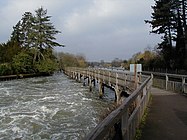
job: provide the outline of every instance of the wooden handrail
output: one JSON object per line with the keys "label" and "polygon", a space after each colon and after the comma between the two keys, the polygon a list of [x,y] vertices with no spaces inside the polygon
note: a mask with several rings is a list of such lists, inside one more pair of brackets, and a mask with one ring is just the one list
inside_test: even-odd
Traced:
{"label": "wooden handrail", "polygon": [[[85,140],[93,140],[102,139],[105,135],[111,128],[113,126],[117,123],[119,123],[121,118],[124,114],[128,112],[129,111],[127,111],[132,102],[134,102],[137,97],[141,94],[141,92],[146,86],[151,79],[151,77],[148,77],[131,95],[115,110],[111,113],[100,123],[86,136]],[[130,124],[130,122],[127,123]],[[129,126],[125,126],[127,127]],[[125,128],[127,129],[129,128]]]}

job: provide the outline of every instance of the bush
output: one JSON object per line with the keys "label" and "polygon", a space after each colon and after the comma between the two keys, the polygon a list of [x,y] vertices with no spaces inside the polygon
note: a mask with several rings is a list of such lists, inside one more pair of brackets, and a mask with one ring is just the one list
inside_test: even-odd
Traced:
{"label": "bush", "polygon": [[47,73],[51,74],[52,73],[56,70],[57,70],[58,66],[56,62],[51,60],[52,59],[47,58],[43,60],[41,60],[41,61],[36,63],[36,69],[37,69],[39,73]]}
{"label": "bush", "polygon": [[32,56],[31,56],[26,52],[22,52],[20,53],[13,58],[13,64],[12,64],[14,71],[15,74],[18,74],[23,73],[21,74],[28,73],[34,73],[33,60]]}
{"label": "bush", "polygon": [[7,63],[2,63],[4,64],[0,64],[0,75],[9,75],[13,74],[13,72],[11,64]]}

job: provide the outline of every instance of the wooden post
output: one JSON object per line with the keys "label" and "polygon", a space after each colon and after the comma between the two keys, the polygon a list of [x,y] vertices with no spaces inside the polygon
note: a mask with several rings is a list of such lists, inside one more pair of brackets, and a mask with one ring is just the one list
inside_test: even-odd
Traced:
{"label": "wooden post", "polygon": [[78,77],[78,81],[81,82],[81,75],[79,71]]}
{"label": "wooden post", "polygon": [[134,87],[136,90],[137,86],[137,64],[134,64]]}
{"label": "wooden post", "polygon": [[128,118],[129,114],[128,109],[126,109],[124,115],[122,115],[121,122],[121,127],[122,131],[121,129],[122,133],[122,136],[123,140],[129,140],[129,133],[128,124],[128,120],[129,116]]}
{"label": "wooden post", "polygon": [[118,76],[119,78],[118,73],[116,73],[116,84],[117,86],[119,82],[118,81]]}
{"label": "wooden post", "polygon": [[182,77],[182,92],[185,93],[185,77]]}
{"label": "wooden post", "polygon": [[117,104],[120,104],[121,94],[121,90],[120,90],[118,85],[116,85],[115,88],[116,100]]}
{"label": "wooden post", "polygon": [[139,80],[137,81],[141,82],[142,78],[142,73],[140,71],[139,76]]}
{"label": "wooden post", "polygon": [[90,75],[88,80],[89,82],[89,91],[92,91],[92,87],[93,89],[92,84],[92,77]]}
{"label": "wooden post", "polygon": [[125,81],[125,87],[127,84],[127,74],[124,75]]}
{"label": "wooden post", "polygon": [[83,86],[86,86],[85,77],[85,75],[83,75]]}
{"label": "wooden post", "polygon": [[169,81],[168,75],[166,75],[166,90],[168,90],[168,79]]}
{"label": "wooden post", "polygon": [[101,79],[99,79],[99,97],[102,98],[104,93],[104,88],[103,83]]}
{"label": "wooden post", "polygon": [[118,78],[118,76],[119,78],[118,73],[116,73],[116,81],[115,92],[116,96],[117,104],[120,104],[121,94],[122,91],[120,90]]}
{"label": "wooden post", "polygon": [[109,71],[109,80],[108,83],[110,87],[111,85],[111,71]]}

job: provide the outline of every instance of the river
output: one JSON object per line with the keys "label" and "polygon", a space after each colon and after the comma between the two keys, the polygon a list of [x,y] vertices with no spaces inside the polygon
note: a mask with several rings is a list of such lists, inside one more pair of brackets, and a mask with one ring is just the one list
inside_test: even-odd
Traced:
{"label": "river", "polygon": [[93,129],[99,122],[103,116],[103,112],[105,112],[114,104],[113,102],[114,96],[112,92],[108,92],[102,100],[98,98],[97,92],[89,92],[88,88],[84,87],[82,83],[78,83],[70,79],[62,73],[58,73],[48,77],[43,77],[31,78],[8,81],[1,81],[0,84],[0,140],[50,140],[77,140],[81,139]]}

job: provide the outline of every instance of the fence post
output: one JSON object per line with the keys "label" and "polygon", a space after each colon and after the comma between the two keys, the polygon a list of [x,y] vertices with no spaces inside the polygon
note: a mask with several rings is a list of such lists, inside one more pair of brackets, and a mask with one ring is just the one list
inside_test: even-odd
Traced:
{"label": "fence post", "polygon": [[127,84],[127,74],[125,74],[125,87]]}
{"label": "fence post", "polygon": [[126,110],[124,114],[123,116],[122,114],[121,123],[122,139],[125,140],[129,140],[129,131],[128,120],[129,116],[128,118],[129,114],[127,113],[129,113],[127,107]]}
{"label": "fence post", "polygon": [[185,93],[185,77],[182,77],[182,92]]}
{"label": "fence post", "polygon": [[111,85],[111,71],[109,71],[109,81],[108,82],[110,87]]}
{"label": "fence post", "polygon": [[166,77],[166,90],[168,90],[168,79],[169,79],[167,74]]}

